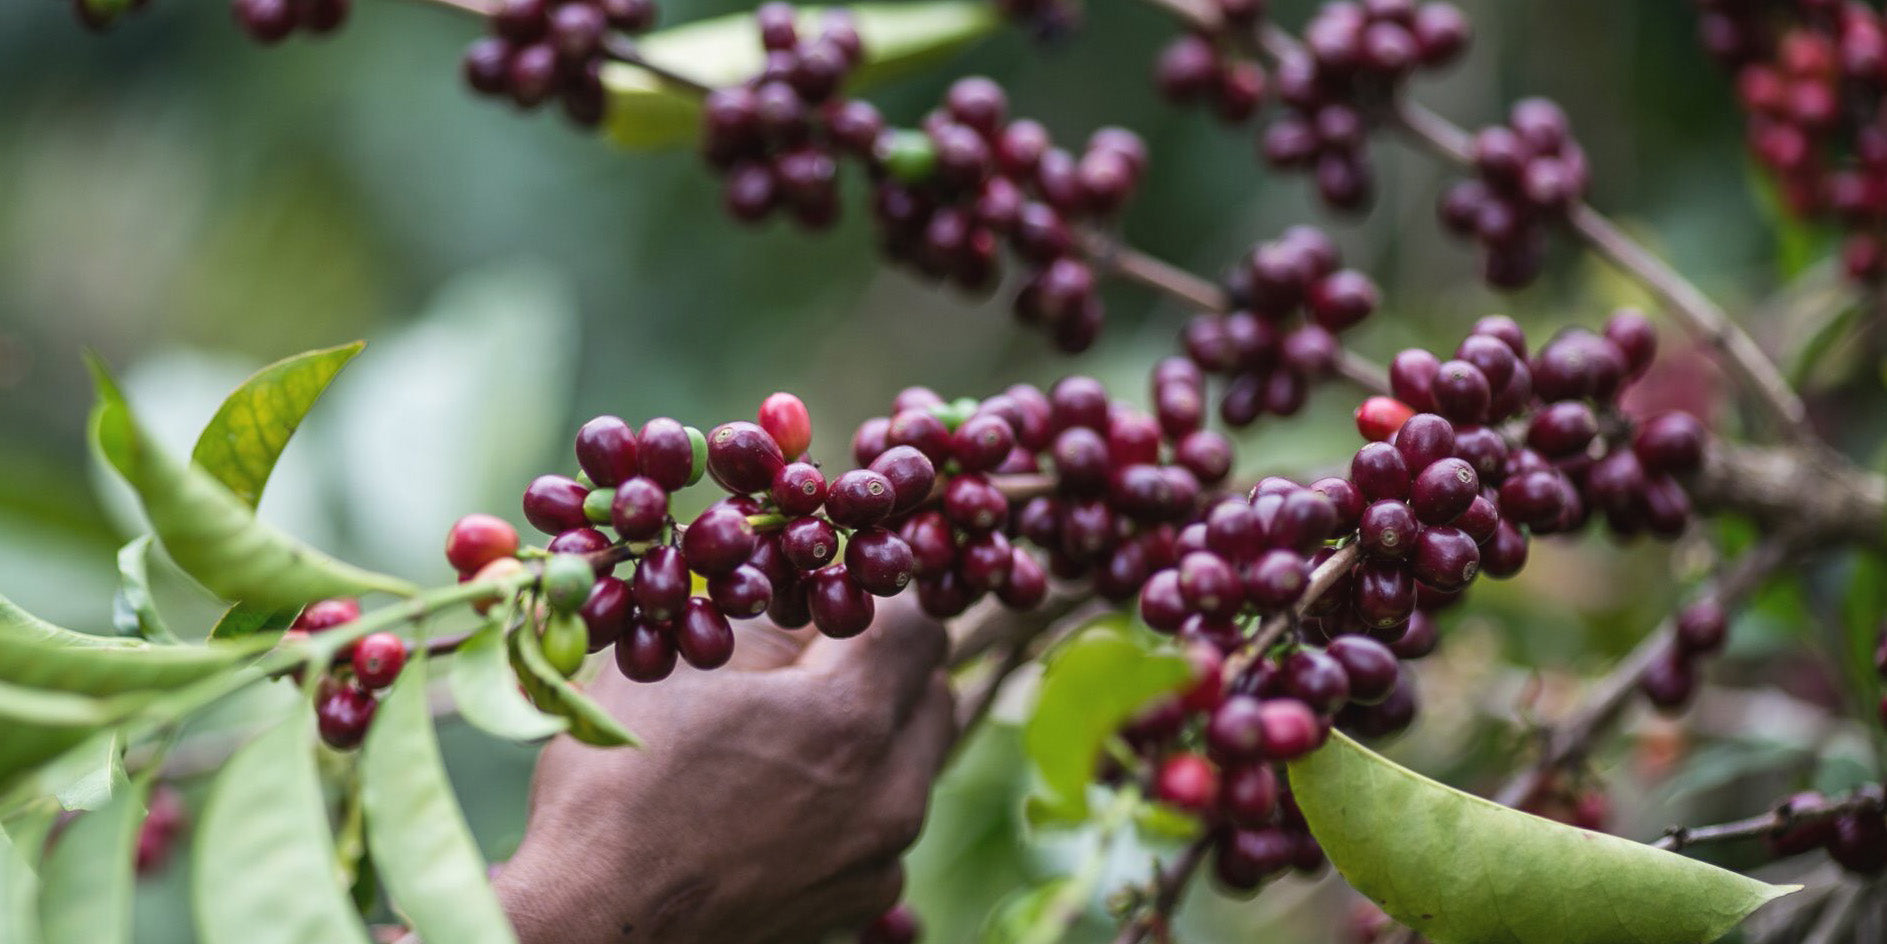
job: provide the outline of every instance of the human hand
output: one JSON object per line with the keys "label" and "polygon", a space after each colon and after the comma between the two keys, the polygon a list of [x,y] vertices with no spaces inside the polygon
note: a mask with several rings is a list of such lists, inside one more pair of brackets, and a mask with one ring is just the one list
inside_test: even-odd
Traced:
{"label": "human hand", "polygon": [[659,685],[641,685],[606,669],[588,692],[646,742],[643,749],[596,749],[560,737],[539,758],[525,839],[495,885],[524,944],[614,942],[714,942],[718,944],[789,944],[863,926],[896,902],[904,882],[898,856],[917,839],[931,787],[954,737],[952,697],[943,666],[948,641],[943,628],[906,597],[881,601],[872,629],[853,639],[834,640],[805,631],[789,633],[763,623],[742,624],[733,662],[709,674],[684,669]]}

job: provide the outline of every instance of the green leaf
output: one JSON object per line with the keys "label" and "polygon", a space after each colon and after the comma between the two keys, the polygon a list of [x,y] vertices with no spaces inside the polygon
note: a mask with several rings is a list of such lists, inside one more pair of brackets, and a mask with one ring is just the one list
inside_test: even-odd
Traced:
{"label": "green leaf", "polygon": [[235,639],[260,633],[279,631],[289,629],[302,609],[300,605],[293,604],[277,609],[262,609],[242,604],[236,604],[227,609],[209,633],[211,640]]}
{"label": "green leaf", "polygon": [[539,708],[565,718],[569,723],[569,734],[577,740],[596,746],[641,746],[640,740],[617,720],[550,665],[542,650],[536,633],[528,625],[511,633],[512,648],[519,679],[531,693]]}
{"label": "green leaf", "polygon": [[1843,604],[1844,641],[1837,656],[1848,674],[1848,680],[1857,698],[1861,716],[1868,717],[1872,708],[1880,703],[1883,686],[1880,675],[1874,670],[1874,653],[1887,627],[1887,557],[1875,552],[1858,552]]}
{"label": "green leaf", "polygon": [[119,944],[130,941],[136,842],[145,811],[145,799],[151,780],[141,775],[134,789],[120,790],[112,801],[101,809],[80,815],[63,830],[40,869],[39,907],[45,944]]}
{"label": "green leaf", "polygon": [[209,473],[252,509],[257,505],[278,458],[306,414],[341,369],[364,348],[364,342],[357,341],[350,344],[302,353],[276,362],[255,373],[229,395],[199,437],[192,454],[192,462]]}
{"label": "green leaf", "polygon": [[1071,878],[1056,878],[1034,888],[1018,890],[997,907],[981,940],[988,944],[1049,944],[1062,938],[1071,919],[1067,911],[1068,899],[1076,883]]}
{"label": "green leaf", "polygon": [[1570,827],[1498,805],[1445,786],[1392,763],[1338,733],[1324,747],[1289,765],[1292,790],[1314,834],[1343,878],[1394,917],[1437,944],[1530,944],[1542,941],[1571,944],[1706,944],[1719,938],[1762,904],[1800,888],[1772,886],[1695,860],[1616,837]]}
{"label": "green leaf", "polygon": [[255,645],[153,646],[143,642],[87,636],[45,623],[0,596],[0,682],[26,687],[102,696],[144,691],[178,689],[216,674],[254,653]]}
{"label": "green leaf", "polygon": [[517,940],[487,880],[487,867],[470,833],[446,775],[426,698],[426,659],[410,663],[380,705],[366,739],[361,760],[361,799],[366,816],[368,847],[390,897],[422,940],[481,944],[513,944]]}
{"label": "green leaf", "polygon": [[[980,0],[930,0],[926,2],[862,3],[849,6],[863,44],[865,59],[851,77],[849,89],[856,91],[920,69],[993,31],[1001,21],[993,6]],[[739,83],[763,71],[764,55],[753,15],[743,12],[702,20],[655,32],[636,42],[643,56],[653,64],[715,88]],[[689,90],[675,87],[636,66],[614,63],[605,67],[604,82],[610,98],[605,131],[616,144],[632,149],[692,144],[697,136],[700,100]],[[823,7],[803,7],[799,15],[803,31],[815,35]]]}
{"label": "green leaf", "polygon": [[502,623],[493,620],[460,646],[453,658],[449,678],[455,703],[461,716],[474,726],[496,737],[517,741],[534,741],[549,737],[568,727],[565,719],[540,712],[519,692],[516,679],[507,657]]}
{"label": "green leaf", "polygon": [[194,836],[192,898],[199,939],[207,944],[366,944],[368,938],[337,878],[338,870],[315,765],[312,711],[304,704],[302,709],[234,754],[212,786]]}
{"label": "green leaf", "polygon": [[127,783],[122,757],[122,739],[116,730],[97,735],[50,762],[40,770],[38,780],[43,792],[54,795],[64,810],[97,810],[107,804]]}
{"label": "green leaf", "polygon": [[123,711],[102,701],[81,695],[28,688],[0,682],[0,757],[0,792],[11,786],[19,777],[81,744],[117,720]]}
{"label": "green leaf", "polygon": [[92,417],[92,435],[99,451],[137,492],[155,531],[177,566],[218,596],[264,609],[274,609],[330,597],[353,596],[376,591],[412,596],[416,588],[402,580],[356,568],[323,555],[257,520],[252,509],[213,477],[166,454],[137,423],[126,401],[103,365],[91,360],[99,400]]}
{"label": "green leaf", "polygon": [[0,944],[43,944],[36,905],[40,884],[37,872],[40,850],[55,819],[57,806],[44,804],[8,822],[0,831]]}
{"label": "green leaf", "polygon": [[1035,809],[1071,822],[1086,818],[1088,807],[1085,790],[1106,740],[1132,715],[1158,697],[1177,690],[1191,677],[1190,663],[1175,653],[1155,651],[1138,637],[1121,630],[1125,620],[1110,618],[1111,625],[1092,627],[1051,655],[1044,672],[1038,703],[1024,730],[1024,746],[1039,775],[1045,791]]}
{"label": "green leaf", "polygon": [[155,535],[144,535],[130,542],[120,549],[117,558],[121,584],[113,599],[113,626],[121,636],[137,636],[149,640],[176,642],[176,638],[158,611],[151,595],[147,556]]}

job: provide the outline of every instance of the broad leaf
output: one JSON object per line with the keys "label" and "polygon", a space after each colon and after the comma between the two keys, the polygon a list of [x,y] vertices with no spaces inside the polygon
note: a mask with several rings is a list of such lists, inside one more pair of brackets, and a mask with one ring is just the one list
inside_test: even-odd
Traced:
{"label": "broad leaf", "polygon": [[176,638],[159,613],[151,594],[148,563],[149,552],[154,535],[143,535],[126,544],[118,553],[117,560],[120,576],[120,585],[113,599],[113,627],[120,635],[141,637],[147,640],[175,642]]}
{"label": "broad leaf", "polygon": [[1153,650],[1138,637],[1112,627],[1093,627],[1054,653],[1046,664],[1037,705],[1024,730],[1024,746],[1043,783],[1044,793],[1036,798],[1035,812],[1066,821],[1079,821],[1087,816],[1086,786],[1091,779],[1104,744],[1128,718],[1158,697],[1179,689],[1190,677],[1190,665],[1182,656]]}
{"label": "broad leaf", "polygon": [[122,738],[116,730],[100,733],[42,767],[37,779],[44,793],[52,794],[64,810],[97,810],[106,805],[128,783],[122,760]]}
{"label": "broad leaf", "polygon": [[79,815],[62,832],[40,868],[39,912],[45,944],[123,944],[130,941],[136,843],[144,814],[149,778],[140,776],[135,789],[120,789],[113,800],[101,809]]}
{"label": "broad leaf", "polygon": [[0,830],[0,944],[45,944],[38,921],[37,902],[40,884],[38,875],[39,851],[55,819],[56,807],[46,803],[10,820]]}
{"label": "broad leaf", "polygon": [[100,732],[117,719],[121,712],[105,702],[81,695],[25,688],[0,681],[0,759],[0,792],[12,785],[21,775],[74,748]]}
{"label": "broad leaf", "polygon": [[0,682],[27,687],[104,696],[140,691],[177,689],[216,674],[255,652],[255,645],[154,646],[141,642],[88,636],[45,623],[0,596]]}
{"label": "broad leaf", "polygon": [[218,620],[209,634],[212,640],[234,639],[261,633],[289,629],[302,609],[301,605],[293,604],[277,609],[262,609],[243,604],[237,604],[230,607]]}
{"label": "broad leaf", "polygon": [[478,631],[456,650],[448,677],[456,706],[461,716],[474,726],[496,737],[517,741],[535,741],[563,731],[567,725],[565,719],[540,712],[519,692],[516,677],[507,658],[506,645],[502,622],[494,621]]}
{"label": "broad leaf", "polygon": [[478,944],[515,944],[516,938],[487,880],[487,866],[469,831],[445,771],[426,698],[426,661],[420,658],[407,666],[379,708],[365,742],[360,768],[362,803],[366,814],[368,847],[388,894],[422,940]]}
{"label": "broad leaf", "polygon": [[602,747],[625,746],[640,747],[641,741],[616,719],[550,665],[540,647],[540,640],[528,625],[511,633],[513,662],[520,680],[540,709],[559,715],[568,721],[570,736],[585,743]]}
{"label": "broad leaf", "polygon": [[1773,886],[1695,860],[1616,837],[1567,826],[1491,803],[1428,779],[1372,753],[1339,733],[1326,746],[1289,765],[1293,793],[1312,831],[1343,878],[1394,917],[1437,944],[1530,944],[1546,940],[1564,944],[1706,944],[1719,938],[1761,905],[1801,886]]}
{"label": "broad leaf", "polygon": [[306,706],[235,753],[218,776],[202,811],[194,837],[192,899],[199,939],[207,944],[366,944],[367,937],[344,890],[339,885],[325,806],[315,768],[312,712]]}
{"label": "broad leaf", "polygon": [[364,342],[357,341],[346,345],[302,353],[271,364],[254,374],[228,396],[199,437],[192,454],[192,463],[208,472],[251,508],[257,505],[278,458],[305,415],[343,367],[364,348]]}
{"label": "broad leaf", "polygon": [[981,940],[988,944],[1052,944],[1063,939],[1073,917],[1078,915],[1082,902],[1074,880],[1066,877],[1053,879],[1035,888],[1018,890],[997,907]]}
{"label": "broad leaf", "polygon": [[363,570],[327,557],[257,520],[251,508],[208,473],[170,457],[138,425],[126,401],[101,363],[92,362],[99,400],[92,417],[93,438],[100,452],[137,492],[156,533],[171,557],[184,571],[220,597],[268,610],[330,597],[351,596],[377,591],[410,596],[416,588],[396,578]]}
{"label": "broad leaf", "polygon": [[[844,8],[851,12],[864,48],[865,59],[851,77],[849,88],[857,90],[918,69],[993,31],[1001,23],[993,5],[979,0],[928,0],[924,2],[854,4]],[[716,88],[741,83],[763,71],[764,55],[753,14],[742,12],[698,21],[659,31],[637,40],[638,49],[650,63]],[[676,88],[637,66],[613,63],[605,68],[604,80],[609,96],[606,132],[615,143],[629,148],[652,148],[695,143],[701,103],[689,90]],[[801,30],[815,36],[824,7],[804,7],[800,14]]]}

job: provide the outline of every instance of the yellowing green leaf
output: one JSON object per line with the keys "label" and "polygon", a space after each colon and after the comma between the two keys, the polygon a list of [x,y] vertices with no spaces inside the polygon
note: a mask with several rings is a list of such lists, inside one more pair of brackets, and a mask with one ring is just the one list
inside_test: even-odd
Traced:
{"label": "yellowing green leaf", "polygon": [[271,364],[254,374],[229,395],[199,437],[192,454],[192,462],[209,473],[252,509],[256,506],[280,454],[306,414],[341,369],[364,348],[364,342],[357,341],[346,345],[302,353]]}
{"label": "yellowing green leaf", "polygon": [[1509,809],[1427,779],[1335,734],[1325,747],[1289,765],[1293,793],[1313,833],[1343,877],[1392,916],[1437,944],[1705,944],[1718,939],[1762,904],[1800,888],[1774,886],[1688,858],[1609,835],[1582,830]]}
{"label": "yellowing green leaf", "polygon": [[314,760],[314,720],[307,704],[287,720],[256,738],[230,758],[212,787],[194,834],[192,896],[198,938],[206,944],[366,944],[367,936],[338,880],[339,873]]}
{"label": "yellowing green leaf", "polygon": [[516,678],[507,659],[502,623],[494,621],[473,635],[454,654],[449,676],[450,684],[459,713],[472,725],[494,736],[510,740],[531,741],[549,737],[564,730],[567,725],[565,719],[540,712],[519,692]]}
{"label": "yellowing green leaf", "polygon": [[360,767],[362,802],[367,818],[367,844],[388,894],[422,940],[464,942],[468,944],[514,944],[516,938],[486,878],[486,865],[470,833],[446,775],[426,700],[426,662],[422,659],[409,664],[379,708],[365,743]]}
{"label": "yellowing green leaf", "polygon": [[338,562],[260,522],[248,505],[208,473],[166,455],[137,423],[126,401],[101,363],[92,362],[99,400],[92,417],[93,438],[100,452],[138,493],[151,524],[173,560],[187,573],[222,598],[268,610],[330,597],[358,595],[378,591],[410,596],[416,589],[403,581]]}
{"label": "yellowing green leaf", "polygon": [[1092,777],[1103,745],[1126,719],[1161,695],[1175,691],[1190,678],[1190,664],[1180,655],[1156,651],[1139,638],[1112,626],[1093,626],[1051,655],[1044,672],[1038,703],[1024,730],[1024,746],[1042,781],[1044,795],[1038,796],[1036,810],[1070,821],[1084,819],[1088,809],[1085,789]]}
{"label": "yellowing green leaf", "polygon": [[[865,59],[852,77],[850,89],[857,90],[921,68],[994,30],[1001,22],[993,5],[982,0],[928,0],[924,2],[862,3],[849,6],[864,47]],[[762,71],[764,56],[753,15],[744,12],[697,21],[659,31],[637,40],[642,55],[653,64],[715,88],[740,83]],[[691,144],[695,140],[700,109],[698,99],[688,90],[674,87],[635,65],[610,64],[603,76],[610,97],[605,131],[618,146],[648,148]],[[824,7],[803,7],[800,16],[803,31],[815,34]]]}

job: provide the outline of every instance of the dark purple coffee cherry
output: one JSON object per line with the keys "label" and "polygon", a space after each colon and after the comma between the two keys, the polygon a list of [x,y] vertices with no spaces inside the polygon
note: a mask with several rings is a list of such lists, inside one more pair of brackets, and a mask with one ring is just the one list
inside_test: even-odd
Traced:
{"label": "dark purple coffee cherry", "polygon": [[1355,455],[1352,461],[1350,478],[1365,498],[1372,501],[1387,499],[1402,499],[1408,497],[1411,483],[1411,473],[1401,453],[1392,445],[1378,442],[1365,444]]}
{"label": "dark purple coffee cherry", "polygon": [[1501,486],[1499,492],[1499,509],[1503,518],[1536,528],[1550,527],[1565,511],[1566,492],[1562,485],[1563,478],[1559,473],[1551,471],[1530,471],[1507,479]]}
{"label": "dark purple coffee cherry", "polygon": [[613,577],[603,577],[596,580],[585,602],[578,612],[588,631],[588,651],[596,652],[616,642],[629,625],[633,606],[629,585],[623,580]]}
{"label": "dark purple coffee cherry", "polygon": [[1372,503],[1363,510],[1359,525],[1359,542],[1365,552],[1376,557],[1388,559],[1400,559],[1408,557],[1414,550],[1420,524],[1412,507],[1403,501],[1387,499]]}
{"label": "dark purple coffee cherry", "polygon": [[692,582],[686,561],[678,549],[665,545],[651,548],[639,562],[631,582],[632,593],[643,616],[648,620],[665,623],[678,617],[692,589]]}
{"label": "dark purple coffee cherry", "polygon": [[1660,415],[1644,424],[1638,431],[1633,441],[1633,450],[1647,472],[1680,474],[1692,472],[1701,467],[1702,463],[1706,433],[1701,423],[1687,413],[1671,412]]}
{"label": "dark purple coffee cherry", "polygon": [[1008,505],[1000,490],[980,474],[967,474],[951,478],[944,488],[943,509],[946,516],[957,527],[976,533],[992,531],[1007,523]]}
{"label": "dark purple coffee cherry", "polygon": [[1675,620],[1675,639],[1679,647],[1689,654],[1707,655],[1721,650],[1727,638],[1728,618],[1720,602],[1713,597],[1704,597],[1680,609]]}
{"label": "dark purple coffee cherry", "polygon": [[1389,643],[1390,650],[1400,659],[1421,659],[1432,653],[1438,645],[1439,633],[1433,617],[1419,609],[1411,617],[1401,636]]}
{"label": "dark purple coffee cherry", "polygon": [[350,682],[325,687],[316,705],[316,717],[318,730],[324,742],[337,750],[352,750],[361,744],[376,712],[378,703],[373,694],[365,688]]}
{"label": "dark purple coffee cherry", "polygon": [[693,597],[687,601],[682,617],[676,625],[674,643],[680,657],[696,669],[709,670],[725,665],[732,656],[735,644],[735,636],[726,616],[708,599]]}
{"label": "dark purple coffee cherry", "polygon": [[1425,350],[1412,348],[1399,352],[1391,361],[1389,371],[1391,391],[1395,398],[1416,411],[1431,411],[1436,408],[1432,389],[1442,363],[1435,355]]}
{"label": "dark purple coffee cherry", "polygon": [[[607,550],[611,543],[605,534],[593,528],[585,527],[568,530],[554,537],[545,547],[554,554],[591,555]],[[598,574],[607,571],[611,565],[599,563],[595,565]]]}
{"label": "dark purple coffee cherry", "polygon": [[1379,295],[1375,283],[1362,273],[1346,269],[1327,275],[1310,284],[1306,298],[1309,313],[1318,325],[1333,333],[1338,333],[1358,324],[1369,316],[1379,304]]}
{"label": "dark purple coffee cherry", "polygon": [[1029,610],[1041,605],[1046,598],[1049,590],[1047,573],[1031,554],[1018,546],[1012,549],[1012,559],[1007,580],[995,590],[998,599],[1007,607],[1017,610]]}
{"label": "dark purple coffee cherry", "polygon": [[687,527],[682,540],[683,554],[692,570],[707,576],[727,573],[746,562],[755,545],[755,533],[745,514],[732,508],[718,506],[707,509]]}
{"label": "dark purple coffee cherry", "polygon": [[1387,699],[1396,686],[1399,673],[1399,667],[1396,654],[1388,647],[1374,639],[1362,636],[1343,636],[1331,641],[1324,651],[1344,669],[1349,682],[1351,701],[1366,705],[1378,704]]}
{"label": "dark purple coffee cherry", "polygon": [[829,522],[815,517],[801,517],[788,522],[780,531],[780,549],[787,561],[800,571],[813,571],[830,563],[836,558],[839,548],[838,533]]}
{"label": "dark purple coffee cherry", "polygon": [[1875,875],[1887,869],[1887,816],[1878,807],[1871,809],[1857,809],[1837,817],[1827,846],[1830,857],[1847,870],[1863,875]]}
{"label": "dark purple coffee cherry", "polygon": [[617,487],[611,506],[611,523],[623,540],[635,542],[653,540],[660,534],[667,521],[669,494],[651,479],[643,476],[637,476],[629,479]]}
{"label": "dark purple coffee cherry", "polygon": [[1487,334],[1470,334],[1457,348],[1455,356],[1458,360],[1471,364],[1481,371],[1491,390],[1498,391],[1507,385],[1519,363],[1519,358],[1504,340]]}
{"label": "dark purple coffee cherry", "polygon": [[1475,540],[1477,545],[1484,545],[1494,536],[1500,517],[1496,504],[1484,494],[1474,496],[1467,509],[1449,523],[1462,530]]}
{"label": "dark purple coffee cherry", "polygon": [[1403,624],[1415,610],[1417,603],[1417,588],[1406,563],[1392,560],[1371,560],[1358,567],[1355,573],[1355,612],[1369,631],[1389,630]]}
{"label": "dark purple coffee cherry", "polygon": [[1300,555],[1284,549],[1274,549],[1265,552],[1246,568],[1243,579],[1245,594],[1251,604],[1267,612],[1279,611],[1296,603],[1306,590],[1309,580],[1309,565]]}
{"label": "dark purple coffee cherry", "polygon": [[835,524],[851,528],[869,527],[883,520],[891,514],[896,502],[896,493],[892,482],[886,476],[868,469],[855,469],[842,474],[829,488],[825,508]]}
{"label": "dark purple coffee cherry", "polygon": [[1480,565],[1480,553],[1474,539],[1457,527],[1426,527],[1417,538],[1415,552],[1410,561],[1412,571],[1417,580],[1437,590],[1452,592],[1466,587],[1477,573]]}
{"label": "dark purple coffee cherry", "polygon": [[1249,893],[1263,884],[1266,879],[1290,867],[1295,850],[1295,840],[1280,828],[1265,828],[1256,830],[1238,829],[1223,836],[1214,846],[1214,878],[1234,893]]}
{"label": "dark purple coffee cherry", "polygon": [[1665,646],[1645,669],[1639,681],[1640,688],[1653,705],[1667,713],[1679,712],[1694,697],[1698,682],[1694,657],[1673,644]]}
{"label": "dark purple coffee cherry", "polygon": [[1337,513],[1337,522],[1332,531],[1337,533],[1353,531],[1357,526],[1365,504],[1361,493],[1351,481],[1340,478],[1325,478],[1312,483],[1309,488],[1327,498]]}
{"label": "dark purple coffee cherry", "polygon": [[1549,458],[1560,458],[1582,454],[1598,433],[1597,419],[1588,405],[1579,401],[1561,401],[1547,406],[1534,416],[1528,427],[1527,442],[1529,446]]}
{"label": "dark purple coffee cherry", "polygon": [[549,40],[566,62],[581,63],[597,53],[608,25],[605,13],[598,7],[583,3],[566,3],[552,11],[549,18]]}
{"label": "dark purple coffee cherry", "polygon": [[915,563],[912,548],[896,535],[880,527],[857,530],[850,538],[845,551],[845,563],[852,580],[875,596],[889,597],[901,592],[915,574]]}
{"label": "dark purple coffee cherry", "polygon": [[1285,691],[1320,714],[1335,711],[1350,696],[1349,680],[1341,664],[1325,653],[1312,649],[1301,649],[1286,658],[1281,667]]}
{"label": "dark purple coffee cherry", "polygon": [[1416,478],[1411,489],[1410,505],[1418,519],[1429,525],[1449,524],[1466,511],[1480,495],[1480,479],[1474,468],[1462,459],[1450,457],[1436,461],[1423,470]]}
{"label": "dark purple coffee cherry", "polygon": [[953,433],[950,451],[961,469],[967,472],[986,471],[1000,465],[1016,444],[1014,433],[1009,423],[994,415],[980,414],[969,418]]}
{"label": "dark purple coffee cherry", "polygon": [[1504,517],[1497,526],[1493,537],[1483,544],[1482,551],[1482,569],[1488,576],[1496,578],[1507,578],[1518,574],[1524,567],[1529,553],[1529,538],[1512,523]]}
{"label": "dark purple coffee cherry", "polygon": [[1493,392],[1487,377],[1479,369],[1467,361],[1453,360],[1441,364],[1434,378],[1432,392],[1438,412],[1456,424],[1475,424],[1486,420]]}
{"label": "dark purple coffee cherry", "polygon": [[930,458],[912,445],[896,445],[883,451],[869,462],[869,470],[883,476],[892,485],[894,496],[893,513],[902,513],[916,507],[929,497],[935,483],[935,466]]}
{"label": "dark purple coffee cherry", "polygon": [[852,580],[845,564],[833,564],[811,573],[807,579],[808,603],[814,625],[824,634],[833,638],[848,638],[862,633],[870,626],[875,614],[875,606],[872,595]]}
{"label": "dark purple coffee cherry", "polygon": [[1230,821],[1241,826],[1256,827],[1269,823],[1276,812],[1280,788],[1272,768],[1263,762],[1227,766],[1223,769],[1220,794],[1220,809]]}
{"label": "dark purple coffee cherry", "polygon": [[1143,620],[1153,629],[1168,633],[1176,633],[1192,610],[1180,588],[1178,571],[1172,567],[1154,573],[1141,588],[1140,611]]}
{"label": "dark purple coffee cherry", "polygon": [[1245,695],[1236,695],[1224,700],[1211,715],[1205,730],[1205,741],[1210,758],[1223,765],[1250,763],[1263,759],[1265,745],[1261,703],[1257,698]]}
{"label": "dark purple coffee cherry", "polygon": [[717,426],[708,436],[708,470],[715,480],[731,493],[748,494],[767,491],[785,464],[785,458],[778,444],[758,424],[742,421],[734,421]]}
{"label": "dark purple coffee cherry", "polygon": [[683,488],[693,480],[695,459],[693,444],[686,427],[672,418],[656,418],[645,423],[637,435],[639,462],[641,473],[667,491],[672,492]]}
{"label": "dark purple coffee cherry", "polygon": [[1178,572],[1179,588],[1189,610],[1215,617],[1229,617],[1237,612],[1243,601],[1243,590],[1235,572],[1223,558],[1211,553],[1194,552],[1182,558]]}
{"label": "dark purple coffee cherry", "polygon": [[654,624],[638,619],[616,645],[615,658],[620,672],[630,680],[643,683],[657,682],[668,677],[674,670],[677,660],[676,647],[664,632]]}
{"label": "dark purple coffee cherry", "polygon": [[780,512],[787,515],[807,515],[816,511],[824,504],[827,493],[827,483],[823,474],[816,466],[803,462],[795,462],[784,465],[770,486],[769,495]]}
{"label": "dark purple coffee cherry", "polygon": [[523,108],[531,108],[543,103],[558,90],[560,74],[557,50],[547,42],[539,41],[522,47],[513,55],[510,65],[509,86],[513,101]]}
{"label": "dark purple coffee cherry", "polygon": [[1438,415],[1430,413],[1418,413],[1411,416],[1395,431],[1392,442],[1403,457],[1407,468],[1412,474],[1418,474],[1440,459],[1453,455],[1456,447],[1455,427],[1447,420]]}
{"label": "dark purple coffee cherry", "polygon": [[542,532],[552,535],[589,526],[589,519],[582,509],[589,490],[573,479],[558,475],[543,475],[533,480],[524,492],[522,507],[527,520]]}
{"label": "dark purple coffee cherry", "polygon": [[707,583],[709,598],[720,611],[731,619],[747,619],[756,617],[764,613],[771,602],[773,593],[772,582],[762,569],[749,563],[739,566],[728,572],[710,577]]}

